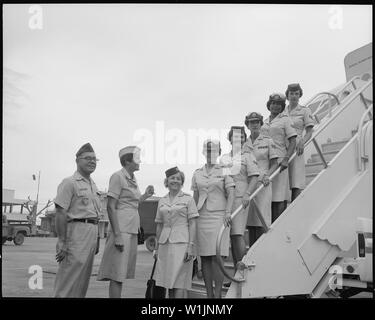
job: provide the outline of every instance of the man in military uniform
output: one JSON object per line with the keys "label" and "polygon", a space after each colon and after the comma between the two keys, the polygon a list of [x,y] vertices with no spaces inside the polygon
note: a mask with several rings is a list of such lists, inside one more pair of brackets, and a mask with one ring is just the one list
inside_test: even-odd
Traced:
{"label": "man in military uniform", "polygon": [[54,297],[70,297],[81,298],[85,297],[87,291],[92,269],[94,257],[97,252],[98,220],[100,209],[100,200],[98,190],[94,182],[89,176],[96,170],[97,159],[94,151],[91,145],[87,143],[80,148],[76,154],[77,171],[70,177],[64,179],[58,187],[57,195],[54,201],[56,206],[56,228],[58,239],[56,247],[56,259],[59,264],[55,280],[54,293]]}

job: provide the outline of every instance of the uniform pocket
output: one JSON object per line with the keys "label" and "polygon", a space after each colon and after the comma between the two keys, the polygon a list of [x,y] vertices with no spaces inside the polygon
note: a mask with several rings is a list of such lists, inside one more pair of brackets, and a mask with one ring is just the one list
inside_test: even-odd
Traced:
{"label": "uniform pocket", "polygon": [[83,190],[79,190],[77,193],[78,202],[80,205],[87,206],[89,205],[90,199],[88,192],[88,191]]}

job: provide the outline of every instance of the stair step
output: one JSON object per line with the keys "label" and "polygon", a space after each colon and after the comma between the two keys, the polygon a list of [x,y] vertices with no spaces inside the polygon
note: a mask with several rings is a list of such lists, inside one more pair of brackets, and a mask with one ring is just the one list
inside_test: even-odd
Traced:
{"label": "stair step", "polygon": [[[323,152],[323,155],[325,159],[327,162],[331,161],[334,157],[340,150],[338,149],[336,150],[335,150],[327,152]],[[321,162],[321,159],[318,153],[314,153],[316,154],[312,154],[310,160],[309,158],[308,164],[312,164],[317,162]]]}
{"label": "stair step", "polygon": [[306,175],[309,174],[317,174],[324,169],[324,166],[322,162],[316,162],[314,163],[310,163],[305,166]]}
{"label": "stair step", "polygon": [[317,173],[314,173],[310,174],[306,174],[306,187],[310,182],[311,184],[311,182],[317,175]]}
{"label": "stair step", "polygon": [[344,141],[339,141],[323,143],[321,146],[322,150],[323,153],[328,152],[339,150],[340,150],[345,146],[348,141],[349,140],[342,140]]}

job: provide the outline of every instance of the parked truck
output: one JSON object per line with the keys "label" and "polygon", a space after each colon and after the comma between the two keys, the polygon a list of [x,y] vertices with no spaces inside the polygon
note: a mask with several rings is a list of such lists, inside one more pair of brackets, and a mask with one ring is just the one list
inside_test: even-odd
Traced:
{"label": "parked truck", "polygon": [[29,221],[19,220],[9,220],[5,214],[2,214],[2,245],[7,241],[13,241],[15,245],[22,245],[24,241],[24,237],[30,235],[31,233],[31,224]]}

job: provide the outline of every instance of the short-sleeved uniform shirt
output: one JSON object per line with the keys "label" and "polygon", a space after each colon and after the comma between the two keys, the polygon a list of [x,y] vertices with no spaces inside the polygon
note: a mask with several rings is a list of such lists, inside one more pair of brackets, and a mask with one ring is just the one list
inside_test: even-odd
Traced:
{"label": "short-sleeved uniform shirt", "polygon": [[226,190],[227,190],[236,186],[232,177],[228,175],[224,175],[222,166],[216,163],[209,173],[207,172],[205,164],[202,168],[196,170],[193,175],[192,182],[191,190],[198,191],[199,197],[197,208],[199,211],[203,206],[206,201],[206,209],[209,211],[220,211],[226,209]]}
{"label": "short-sleeved uniform shirt", "polygon": [[54,201],[56,205],[60,206],[67,211],[67,216],[68,220],[77,219],[98,218],[101,211],[101,206],[100,195],[97,186],[91,178],[88,180],[81,175],[77,170],[72,176],[64,179],[58,187],[57,195]]}
{"label": "short-sleeved uniform shirt", "polygon": [[171,243],[188,243],[189,241],[193,241],[196,239],[189,239],[189,220],[199,216],[197,208],[194,199],[188,194],[180,191],[173,200],[172,203],[168,194],[159,200],[155,221],[157,223],[162,223],[163,227],[159,239],[159,243],[163,244],[168,241]]}
{"label": "short-sleeved uniform shirt", "polygon": [[271,122],[269,117],[265,120],[263,125],[261,129],[261,133],[265,136],[271,137],[277,149],[278,157],[285,157],[287,153],[288,139],[292,137],[297,136],[297,133],[293,126],[292,120],[289,117],[284,111],[275,117]]}
{"label": "short-sleeved uniform shirt", "polygon": [[249,152],[251,151],[255,157],[257,161],[259,170],[261,175],[267,173],[270,167],[270,160],[280,157],[278,155],[277,148],[275,144],[271,138],[260,133],[253,143],[250,137],[245,143],[244,146],[244,150]]}
{"label": "short-sleeved uniform shirt", "polygon": [[235,183],[235,197],[243,197],[248,187],[248,177],[255,176],[259,176],[259,171],[257,161],[252,153],[248,150],[246,151],[243,149],[239,154],[234,156],[230,153],[223,155],[220,160],[220,164],[224,167],[223,173],[232,177]]}
{"label": "short-sleeved uniform shirt", "polygon": [[135,176],[131,177],[126,169],[122,168],[122,169],[116,172],[111,176],[108,189],[108,196],[118,200],[116,208],[118,215],[120,230],[122,232],[137,234],[140,226],[140,220],[138,212],[139,198],[140,200],[141,194]]}
{"label": "short-sleeved uniform shirt", "polygon": [[289,105],[286,109],[286,112],[292,121],[294,129],[295,129],[299,137],[302,137],[303,132],[306,127],[313,126],[316,124],[309,108],[299,105],[296,107],[291,111],[289,111]]}

